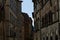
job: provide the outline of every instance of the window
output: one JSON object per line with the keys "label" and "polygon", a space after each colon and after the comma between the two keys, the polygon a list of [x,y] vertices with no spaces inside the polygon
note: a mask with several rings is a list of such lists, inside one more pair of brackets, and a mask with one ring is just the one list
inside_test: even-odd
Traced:
{"label": "window", "polygon": [[52,0],[50,0],[50,4],[52,7]]}
{"label": "window", "polygon": [[34,5],[34,9],[36,9],[36,2]]}
{"label": "window", "polygon": [[46,27],[51,24],[52,24],[52,12],[51,11],[46,14],[45,15],[45,27]]}
{"label": "window", "polygon": [[45,4],[45,0],[43,0],[43,4]]}
{"label": "window", "polygon": [[36,37],[36,40],[38,40],[38,37]]}
{"label": "window", "polygon": [[60,24],[59,22],[58,33],[60,37]]}
{"label": "window", "polygon": [[54,14],[50,11],[48,15],[49,17],[49,23],[50,25],[53,21],[52,22],[53,18],[52,20],[52,14]]}
{"label": "window", "polygon": [[14,32],[14,31],[10,29],[10,37],[15,37],[16,36],[16,32]]}
{"label": "window", "polygon": [[55,40],[58,40],[58,36],[56,34],[55,36]]}
{"label": "window", "polygon": [[41,0],[41,2],[40,2],[42,9],[43,7],[43,0]]}
{"label": "window", "polygon": [[0,5],[0,21],[4,19],[5,15],[4,11],[4,7],[1,7]]}
{"label": "window", "polygon": [[46,27],[50,25],[50,23],[51,25],[53,21],[52,14],[53,14],[50,10],[48,13],[47,12],[43,18],[42,16],[42,27]]}
{"label": "window", "polygon": [[42,27],[44,27],[44,16],[42,19]]}
{"label": "window", "polygon": [[43,40],[45,40],[45,37],[43,37]]}
{"label": "window", "polygon": [[37,10],[41,9],[40,8],[40,4],[38,2],[37,6]]}
{"label": "window", "polygon": [[53,38],[54,37],[50,36],[50,40],[53,40]]}
{"label": "window", "polygon": [[38,9],[37,8],[37,4],[35,2],[34,6],[34,10]]}
{"label": "window", "polygon": [[37,33],[38,26],[36,22],[35,25],[35,30]]}
{"label": "window", "polygon": [[53,22],[58,21],[58,12],[55,13],[54,11],[53,18]]}
{"label": "window", "polygon": [[45,16],[45,25],[47,28],[49,20],[48,18],[49,18],[47,13]]}
{"label": "window", "polygon": [[48,40],[48,37],[46,35],[46,40]]}
{"label": "window", "polygon": [[54,12],[56,19],[57,21],[58,19],[58,15],[57,6],[54,6]]}

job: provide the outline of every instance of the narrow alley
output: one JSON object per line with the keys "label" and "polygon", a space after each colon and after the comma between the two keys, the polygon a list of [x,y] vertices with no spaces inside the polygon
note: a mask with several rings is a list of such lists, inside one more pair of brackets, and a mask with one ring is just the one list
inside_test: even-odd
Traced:
{"label": "narrow alley", "polygon": [[60,0],[0,0],[0,40],[60,40]]}

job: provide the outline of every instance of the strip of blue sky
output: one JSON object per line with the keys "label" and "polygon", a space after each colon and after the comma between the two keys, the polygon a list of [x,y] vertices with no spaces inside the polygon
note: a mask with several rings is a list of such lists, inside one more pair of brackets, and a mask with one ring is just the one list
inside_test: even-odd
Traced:
{"label": "strip of blue sky", "polygon": [[30,17],[32,17],[33,7],[33,5],[32,0],[23,0],[22,7],[22,11],[27,13]]}
{"label": "strip of blue sky", "polygon": [[30,18],[31,17],[32,18],[33,6],[32,0],[21,0],[23,1],[22,6],[22,12],[24,12],[28,14]]}

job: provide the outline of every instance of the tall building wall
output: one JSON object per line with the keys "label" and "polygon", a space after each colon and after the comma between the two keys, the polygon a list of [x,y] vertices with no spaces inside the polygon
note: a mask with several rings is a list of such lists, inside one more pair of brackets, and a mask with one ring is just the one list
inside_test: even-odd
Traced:
{"label": "tall building wall", "polygon": [[[35,37],[34,40],[39,40],[39,38],[40,38],[40,40],[58,40],[59,39],[59,32],[58,31],[59,29],[58,28],[60,27],[58,25],[59,25],[59,12],[58,9],[60,9],[58,8],[59,5],[58,4],[59,4],[59,1],[58,0],[33,0],[33,3],[34,3],[34,20],[35,21],[34,24],[35,24],[35,31],[36,31],[35,36],[36,34],[40,35],[40,37],[38,37],[36,35],[37,39]],[[37,32],[40,31],[40,34]],[[38,5],[39,7],[37,7]],[[39,28],[41,28],[39,29]],[[53,34],[55,34],[53,35]],[[54,37],[56,37],[54,38]],[[57,38],[55,39],[55,38]],[[40,4],[40,5],[39,5]],[[40,23],[39,23],[40,22]],[[52,36],[51,36],[52,35]]]}
{"label": "tall building wall", "polygon": [[3,40],[3,35],[4,37],[3,32],[3,22],[4,14],[3,16],[4,12],[4,9],[3,2],[4,4],[3,0],[0,0],[0,40]]}
{"label": "tall building wall", "polygon": [[22,13],[22,14],[24,17],[24,30],[23,28],[24,32],[24,40],[31,40],[31,36],[32,26],[32,21],[30,17],[25,13]]}
{"label": "tall building wall", "polygon": [[[22,27],[22,25],[21,24],[23,23],[21,22],[24,19],[22,18],[22,20],[19,19],[24,16],[21,15],[21,9],[19,7],[21,7],[21,4],[19,3],[20,5],[18,5],[19,0],[4,0],[4,3],[3,2],[1,2],[1,0],[0,1],[1,3],[3,3],[4,4],[4,11],[6,12],[4,13],[5,14],[4,17],[0,24],[1,26],[0,27],[4,28],[0,30],[0,31],[2,31],[2,33],[4,35],[0,36],[1,40],[15,40],[16,39],[16,40],[20,40],[20,27]],[[18,19],[17,17],[19,17]],[[20,9],[18,10],[18,9]],[[17,30],[17,29],[19,29]],[[23,36],[21,35],[21,36]],[[19,7],[18,6],[19,6]],[[18,14],[18,15],[17,15]],[[18,23],[19,22],[19,23]]]}

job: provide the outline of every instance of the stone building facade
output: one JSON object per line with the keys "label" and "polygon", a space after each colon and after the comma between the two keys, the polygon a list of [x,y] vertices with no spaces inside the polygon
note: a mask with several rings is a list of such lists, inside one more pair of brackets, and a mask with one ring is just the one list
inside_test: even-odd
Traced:
{"label": "stone building facade", "polygon": [[21,10],[22,10],[21,7],[21,5],[22,1],[20,0],[0,0],[0,40],[31,40],[32,39],[31,34],[32,36],[32,19],[25,13],[23,14]]}
{"label": "stone building facade", "polygon": [[[60,27],[60,21],[59,21],[60,20],[60,17],[59,16],[60,16],[60,12],[59,12],[60,11],[60,0],[33,0],[33,3],[34,3],[34,14],[33,15],[34,15],[34,21],[35,21],[35,30],[36,31],[34,36],[34,40],[39,40],[40,37],[40,40],[60,40],[60,30],[59,30],[60,28],[59,27]],[[37,34],[41,36],[37,37]],[[38,33],[38,31],[41,31]],[[37,30],[37,31],[36,30]],[[37,39],[36,39],[37,38]]]}
{"label": "stone building facade", "polygon": [[23,28],[24,32],[24,38],[22,39],[27,40],[31,40],[31,35],[32,31],[31,33],[32,29],[32,19],[26,14],[28,13],[22,13],[22,14],[24,17],[24,30]]}
{"label": "stone building facade", "polygon": [[[23,1],[17,0],[0,0],[0,20],[1,18],[0,23],[0,40],[20,40],[20,30],[21,32],[20,27],[24,26],[23,25],[23,17],[21,13],[21,2]],[[4,12],[4,13],[3,14],[3,12]],[[21,34],[21,36],[22,36],[22,35]]]}

